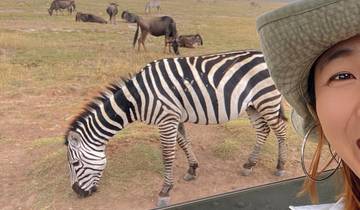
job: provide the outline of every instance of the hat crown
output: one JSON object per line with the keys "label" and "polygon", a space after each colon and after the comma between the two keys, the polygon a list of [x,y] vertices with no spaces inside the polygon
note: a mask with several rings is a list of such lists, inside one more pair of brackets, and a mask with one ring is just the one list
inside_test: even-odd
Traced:
{"label": "hat crown", "polygon": [[306,0],[302,1],[297,1],[280,8],[264,14],[257,18],[257,30],[260,30],[261,28],[262,27],[268,23],[292,16],[300,15],[306,12],[307,12],[332,4],[342,1],[346,1],[344,0]]}

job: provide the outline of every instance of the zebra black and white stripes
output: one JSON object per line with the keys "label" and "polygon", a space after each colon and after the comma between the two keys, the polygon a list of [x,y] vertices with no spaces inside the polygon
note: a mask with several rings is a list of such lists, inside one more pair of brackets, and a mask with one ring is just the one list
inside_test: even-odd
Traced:
{"label": "zebra black and white stripes", "polygon": [[193,57],[170,58],[153,61],[147,65],[138,73],[131,78],[122,81],[109,87],[89,104],[84,112],[79,115],[71,124],[66,136],[68,144],[68,156],[73,188],[77,193],[87,195],[94,191],[106,162],[104,151],[107,140],[124,128],[127,124],[137,121],[158,125],[160,134],[160,140],[165,168],[163,188],[160,193],[160,197],[167,197],[173,184],[172,168],[175,155],[175,147],[177,142],[184,151],[188,159],[189,167],[186,179],[193,179],[196,175],[195,171],[198,165],[195,155],[192,151],[190,141],[186,137],[184,128],[182,123],[187,122],[198,124],[217,124],[248,115],[256,130],[257,142],[248,162],[244,164],[244,170],[250,170],[256,163],[261,146],[265,141],[271,128],[277,137],[279,146],[278,162],[277,169],[283,172],[285,160],[285,126],[281,109],[281,97],[272,80],[261,52],[253,50],[245,50]]}

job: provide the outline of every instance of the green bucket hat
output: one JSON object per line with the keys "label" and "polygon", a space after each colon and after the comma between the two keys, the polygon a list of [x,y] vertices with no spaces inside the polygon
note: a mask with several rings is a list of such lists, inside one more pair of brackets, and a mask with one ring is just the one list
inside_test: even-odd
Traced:
{"label": "green bucket hat", "polygon": [[309,98],[307,91],[309,73],[313,65],[317,58],[333,45],[339,42],[350,38],[360,33],[360,0],[300,0],[260,16],[257,20],[257,30],[260,37],[261,47],[263,52],[272,77],[277,87],[294,110],[291,115],[292,124],[296,131],[302,136],[315,125],[315,121],[306,105]]}

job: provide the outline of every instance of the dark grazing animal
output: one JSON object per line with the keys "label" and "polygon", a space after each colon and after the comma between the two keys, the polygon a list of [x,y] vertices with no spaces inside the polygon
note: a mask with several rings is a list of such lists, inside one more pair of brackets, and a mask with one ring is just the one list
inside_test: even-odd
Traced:
{"label": "dark grazing animal", "polygon": [[145,13],[149,13],[150,12],[152,8],[156,8],[159,13],[160,7],[160,0],[150,0],[146,3],[145,8]]}
{"label": "dark grazing animal", "polygon": [[[154,17],[150,19],[146,19],[146,20],[140,17],[136,19],[137,25],[137,29],[135,33],[133,43],[133,47],[135,47],[136,43],[137,40],[138,42],[138,51],[140,51],[140,44],[142,44],[145,51],[146,51],[146,48],[144,43],[147,35],[149,33],[154,36],[158,37],[159,36],[165,36],[165,40],[164,53],[166,52],[166,48],[169,44],[169,52],[171,52],[170,47],[171,46],[173,47],[173,50],[176,55],[180,54],[179,53],[178,47],[176,45],[172,45],[170,43],[177,38],[177,33],[176,24],[174,20],[170,17],[168,16],[164,16],[160,17]],[[139,27],[141,31],[141,35],[139,39],[138,38],[138,37]]]}
{"label": "dark grazing animal", "polygon": [[[237,119],[242,116],[248,116],[256,132],[256,144],[243,168],[248,173],[257,164],[260,151],[272,129],[278,141],[278,154],[276,154],[276,175],[282,175],[285,170],[284,166],[286,159],[286,127],[284,114],[281,104],[282,96],[275,86],[261,52],[249,50],[222,53],[193,57],[187,57],[160,59],[146,65],[139,73],[128,79],[110,86],[89,104],[85,110],[76,117],[70,126],[65,136],[65,141],[67,145],[67,155],[72,189],[83,198],[95,192],[106,165],[106,155],[105,150],[109,139],[127,127],[131,123],[137,121],[152,125],[157,125],[160,133],[160,139],[164,168],[164,181],[159,196],[159,206],[168,205],[170,191],[174,183],[173,170],[177,143],[185,153],[188,161],[188,169],[184,178],[188,181],[196,178],[196,170],[198,166],[197,158],[192,150],[191,143],[186,135],[183,123],[185,122],[205,125],[222,123]],[[252,142],[252,138],[246,139]]]}
{"label": "dark grazing animal", "polygon": [[76,19],[76,21],[89,22],[99,23],[103,24],[107,24],[107,21],[104,19],[98,16],[88,13],[77,12],[76,15],[75,21]]}
{"label": "dark grazing animal", "polygon": [[177,43],[179,47],[190,48],[195,48],[197,46],[201,46],[203,45],[203,41],[201,36],[199,35],[201,34],[196,34],[194,35],[179,35],[177,39],[175,40]]}
{"label": "dark grazing animal", "polygon": [[109,16],[109,22],[115,24],[116,24],[116,16],[118,13],[118,4],[116,3],[110,3],[106,10],[106,11]]}
{"label": "dark grazing animal", "polygon": [[137,18],[139,18],[136,14],[129,12],[126,10],[122,12],[121,17],[123,19],[127,22],[130,23],[136,23]]}
{"label": "dark grazing animal", "polygon": [[70,16],[74,10],[75,12],[76,8],[75,1],[73,0],[54,0],[51,4],[49,9],[48,10],[50,16],[52,16],[54,9],[56,12],[56,14],[59,10],[66,9],[67,9],[68,13],[69,11]]}

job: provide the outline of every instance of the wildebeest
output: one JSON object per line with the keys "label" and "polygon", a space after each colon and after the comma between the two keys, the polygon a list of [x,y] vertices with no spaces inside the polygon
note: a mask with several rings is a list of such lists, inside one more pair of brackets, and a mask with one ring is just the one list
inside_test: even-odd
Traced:
{"label": "wildebeest", "polygon": [[179,35],[177,39],[175,40],[177,43],[179,47],[191,48],[195,48],[197,46],[201,46],[203,45],[203,41],[201,36],[199,35],[201,34],[196,34],[194,35]]}
{"label": "wildebeest", "polygon": [[122,12],[121,17],[123,19],[127,22],[130,23],[136,23],[136,20],[138,17],[136,14],[129,12],[126,10]]}
{"label": "wildebeest", "polygon": [[116,16],[118,13],[118,6],[117,8],[118,4],[116,3],[110,3],[106,10],[106,11],[109,16],[109,22],[112,23],[116,24]]}
{"label": "wildebeest", "polygon": [[[169,46],[169,53],[170,51],[170,45],[172,46],[175,54],[177,55],[179,54],[178,47],[175,45],[171,45],[170,43],[177,38],[177,33],[176,24],[174,20],[170,17],[168,16],[163,16],[161,17],[154,17],[150,19],[137,18],[137,28],[134,37],[133,43],[133,47],[135,47],[136,41],[138,41],[138,51],[140,51],[140,44],[142,44],[145,51],[146,51],[146,46],[145,48],[144,42],[148,33],[149,33],[154,36],[165,36],[165,41],[164,52],[166,52],[166,48],[168,44]],[[141,31],[141,35],[139,39],[138,38],[138,37],[139,27]]]}
{"label": "wildebeest", "polygon": [[148,13],[149,13],[152,8],[156,8],[158,12],[160,9],[160,0],[150,0],[146,3],[145,8],[145,12]]}
{"label": "wildebeest", "polygon": [[76,21],[89,22],[99,23],[103,24],[107,24],[107,21],[100,17],[92,14],[87,13],[77,12],[76,15],[75,21],[76,19]]}
{"label": "wildebeest", "polygon": [[49,9],[48,10],[50,16],[52,16],[54,10],[55,10],[57,14],[58,10],[67,9],[70,15],[74,10],[75,12],[76,7],[75,2],[74,0],[54,0],[51,4]]}

